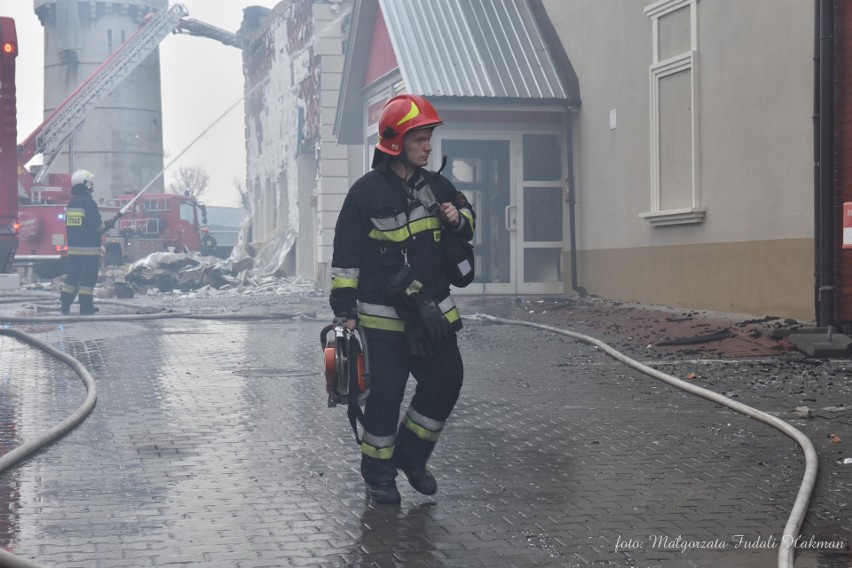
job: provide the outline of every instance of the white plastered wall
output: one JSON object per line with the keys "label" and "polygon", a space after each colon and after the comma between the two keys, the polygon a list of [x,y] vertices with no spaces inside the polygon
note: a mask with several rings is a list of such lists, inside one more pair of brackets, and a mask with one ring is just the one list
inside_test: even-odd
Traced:
{"label": "white plastered wall", "polygon": [[[583,104],[575,117],[575,152],[579,247],[586,249],[607,249],[666,245],[812,237],[812,111],[813,3],[796,0],[697,0],[698,35],[695,61],[698,170],[697,185],[706,215],[701,223],[655,228],[638,214],[650,211],[651,180],[649,67],[652,62],[651,20],[644,10],[656,3],[643,0],[544,0],[544,4],[578,76]],[[615,110],[616,128],[610,129],[610,113]]]}

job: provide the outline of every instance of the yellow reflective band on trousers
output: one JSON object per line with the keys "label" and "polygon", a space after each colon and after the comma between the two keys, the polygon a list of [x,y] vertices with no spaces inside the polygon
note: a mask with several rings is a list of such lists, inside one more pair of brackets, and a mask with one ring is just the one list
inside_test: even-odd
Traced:
{"label": "yellow reflective band on trousers", "polygon": [[439,439],[440,433],[429,430],[415,423],[409,416],[405,416],[404,421],[404,425],[420,439],[428,441],[435,442]]}
{"label": "yellow reflective band on trousers", "polygon": [[393,457],[394,450],[394,446],[379,448],[373,446],[363,441],[361,447],[362,454],[363,454],[376,459],[388,460]]}

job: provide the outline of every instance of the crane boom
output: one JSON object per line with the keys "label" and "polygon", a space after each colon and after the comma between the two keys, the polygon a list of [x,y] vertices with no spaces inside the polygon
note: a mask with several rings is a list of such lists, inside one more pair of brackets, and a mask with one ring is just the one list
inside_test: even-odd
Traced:
{"label": "crane boom", "polygon": [[[37,154],[41,153],[45,155],[45,163],[52,161],[51,156],[57,154],[62,146],[82,124],[87,113],[107,96],[149,55],[153,52],[164,38],[177,29],[182,18],[188,15],[188,10],[180,4],[164,8],[155,14],[131,36],[44,120],[40,126],[18,146],[18,165],[23,166]],[[47,174],[47,168],[43,168],[43,173]]]}
{"label": "crane boom", "polygon": [[225,45],[243,49],[243,42],[240,36],[231,32],[191,18],[185,18],[179,23],[177,32],[184,32],[192,35],[206,37],[216,40]]}

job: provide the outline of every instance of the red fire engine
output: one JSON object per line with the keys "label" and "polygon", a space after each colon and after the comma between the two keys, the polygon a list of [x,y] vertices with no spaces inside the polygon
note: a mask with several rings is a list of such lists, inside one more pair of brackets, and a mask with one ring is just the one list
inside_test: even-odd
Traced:
{"label": "red fire engine", "polygon": [[[17,158],[9,151],[2,154],[3,164],[0,190],[4,209],[17,202],[20,227],[16,254],[11,252],[17,264],[31,264],[39,275],[50,278],[62,274],[67,248],[64,218],[66,205],[70,199],[70,173],[49,173],[49,167],[64,145],[83,122],[87,113],[100,103],[122,81],[172,32],[182,31],[194,35],[202,35],[236,47],[241,45],[236,35],[196,20],[185,19],[189,12],[182,4],[164,8],[150,17],[35,129],[17,148]],[[190,251],[200,251],[204,235],[204,215],[198,223],[197,211],[201,206],[195,203],[192,207],[195,211],[192,223],[184,218],[186,198],[181,195],[142,195],[134,206],[139,210],[122,219],[116,228],[105,235],[110,253],[109,260],[116,263],[140,258],[135,251],[152,249],[155,242],[160,250],[175,248]],[[14,139],[15,115],[14,81],[9,95],[3,80],[3,117],[11,116]],[[111,218],[131,199],[117,198],[117,207],[100,207],[103,218]],[[26,165],[38,154],[43,154],[45,165],[27,169]],[[4,80],[9,64],[14,77],[14,56],[3,56]],[[3,33],[14,41],[14,23],[10,18],[3,18],[12,23],[10,33],[4,24]],[[157,209],[158,214],[143,222],[145,212]],[[0,225],[8,216],[4,210],[0,210]],[[16,170],[18,179],[8,173]],[[25,195],[18,195],[19,184]],[[174,215],[162,213],[174,210]],[[7,135],[5,123],[3,136]]]}
{"label": "red fire engine", "polygon": [[6,274],[10,272],[17,245],[18,215],[17,178],[15,174],[17,167],[16,155],[14,151],[17,134],[16,109],[15,60],[18,52],[16,30],[14,20],[6,17],[0,17],[0,274]]}
{"label": "red fire engine", "polygon": [[[133,262],[155,252],[166,251],[182,252],[200,251],[204,254],[211,254],[216,247],[216,242],[213,236],[208,234],[206,207],[193,197],[170,194],[144,194],[119,219],[117,229],[107,235],[105,247],[107,263]],[[124,195],[116,198],[116,204],[119,209],[125,208],[135,195]]]}

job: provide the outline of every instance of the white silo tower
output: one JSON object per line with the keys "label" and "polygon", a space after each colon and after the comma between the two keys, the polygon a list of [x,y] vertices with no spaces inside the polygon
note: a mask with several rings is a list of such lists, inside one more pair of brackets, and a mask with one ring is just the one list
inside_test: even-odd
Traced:
{"label": "white silo tower", "polygon": [[[100,202],[108,202],[112,196],[142,189],[163,169],[163,149],[159,52],[155,50],[95,108],[87,114],[85,122],[50,168],[53,173],[83,168],[92,171],[96,177],[95,198]],[[34,0],[35,11],[45,31],[44,96],[44,114],[45,118],[117,49],[128,38],[139,28],[146,16],[167,6],[169,0],[127,0],[114,2],[87,0]],[[149,190],[155,192],[164,190],[161,177]]]}

